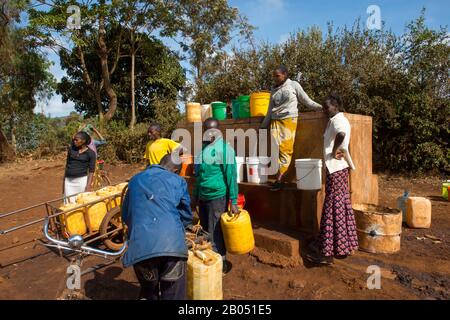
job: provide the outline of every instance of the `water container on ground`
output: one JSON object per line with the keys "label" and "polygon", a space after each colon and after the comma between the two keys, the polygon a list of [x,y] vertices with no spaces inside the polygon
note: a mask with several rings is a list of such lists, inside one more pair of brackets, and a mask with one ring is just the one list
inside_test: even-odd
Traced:
{"label": "water container on ground", "polygon": [[223,300],[222,282],[223,274],[222,275],[223,263],[221,255],[209,249],[200,251],[193,249],[195,250],[189,250],[189,255],[187,263],[187,298],[190,300]]}
{"label": "water container on ground", "polygon": [[406,203],[407,199],[409,196],[409,191],[405,190],[403,195],[402,196],[397,198],[397,208],[399,208],[402,212],[402,220],[405,221],[406,221]]}
{"label": "water container on ground", "polygon": [[356,221],[359,246],[359,250],[375,253],[394,253],[400,251],[400,237],[402,230],[402,215],[400,210],[368,204],[355,204],[353,207]]}
{"label": "water container on ground", "polygon": [[407,225],[411,228],[430,228],[431,224],[431,210],[432,208],[430,200],[422,197],[409,197],[406,202],[406,221]]}

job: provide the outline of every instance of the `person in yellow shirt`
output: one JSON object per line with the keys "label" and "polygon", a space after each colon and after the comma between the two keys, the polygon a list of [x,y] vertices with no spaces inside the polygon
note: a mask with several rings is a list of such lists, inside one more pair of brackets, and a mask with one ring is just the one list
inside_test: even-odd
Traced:
{"label": "person in yellow shirt", "polygon": [[161,160],[165,155],[170,154],[176,152],[181,156],[183,152],[183,147],[178,143],[170,139],[162,138],[161,135],[161,125],[154,123],[149,126],[148,133],[150,140],[147,144],[145,153],[144,158],[148,161],[147,165],[159,165]]}

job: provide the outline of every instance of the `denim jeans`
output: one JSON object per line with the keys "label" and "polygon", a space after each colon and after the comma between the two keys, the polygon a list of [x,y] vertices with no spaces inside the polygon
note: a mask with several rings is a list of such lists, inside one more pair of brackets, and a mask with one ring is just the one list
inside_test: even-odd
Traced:
{"label": "denim jeans", "polygon": [[186,259],[173,257],[157,257],[145,260],[138,263],[133,266],[137,277],[141,286],[140,299],[144,298],[148,300],[186,300]]}
{"label": "denim jeans", "polygon": [[223,213],[227,211],[227,200],[225,196],[220,198],[211,200],[199,200],[199,213],[200,223],[203,229],[209,233],[210,233],[210,239],[212,244],[213,250],[219,254],[224,257],[226,255],[226,251],[221,225],[220,218]]}

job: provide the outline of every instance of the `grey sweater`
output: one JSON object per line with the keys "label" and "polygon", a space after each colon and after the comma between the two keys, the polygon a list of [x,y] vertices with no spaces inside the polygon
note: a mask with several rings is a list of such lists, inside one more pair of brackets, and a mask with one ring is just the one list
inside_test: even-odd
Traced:
{"label": "grey sweater", "polygon": [[301,103],[312,109],[321,110],[322,106],[311,99],[306,93],[298,82],[287,79],[284,84],[271,90],[271,97],[268,112],[263,122],[262,126],[267,128],[270,123],[270,120],[284,119],[289,118],[298,117],[298,104]]}

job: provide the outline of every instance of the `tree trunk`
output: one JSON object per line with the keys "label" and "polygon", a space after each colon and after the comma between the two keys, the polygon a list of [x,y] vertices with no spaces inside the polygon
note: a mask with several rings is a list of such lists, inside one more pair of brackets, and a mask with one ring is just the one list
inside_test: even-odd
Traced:
{"label": "tree trunk", "polygon": [[101,66],[102,77],[105,90],[107,95],[109,99],[108,106],[108,110],[104,116],[104,120],[107,121],[111,120],[116,110],[117,106],[117,96],[112,86],[110,79],[110,73],[108,63],[108,49],[106,43],[106,39],[105,18],[102,14],[99,17],[99,36],[98,40],[99,46],[99,54]]}
{"label": "tree trunk", "polygon": [[100,91],[96,91],[95,94],[95,98],[98,110],[99,117],[99,121],[101,125],[103,124],[104,120],[104,116],[102,103],[101,98],[101,93]]}
{"label": "tree trunk", "polygon": [[134,48],[134,44],[132,45],[131,58],[131,114],[130,129],[134,129],[134,127],[136,123],[136,119],[135,98],[135,56],[136,54]]}
{"label": "tree trunk", "polygon": [[15,158],[15,153],[13,149],[9,144],[3,132],[0,127],[0,162],[13,161]]}

